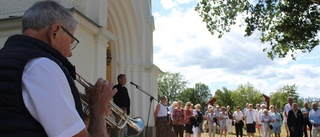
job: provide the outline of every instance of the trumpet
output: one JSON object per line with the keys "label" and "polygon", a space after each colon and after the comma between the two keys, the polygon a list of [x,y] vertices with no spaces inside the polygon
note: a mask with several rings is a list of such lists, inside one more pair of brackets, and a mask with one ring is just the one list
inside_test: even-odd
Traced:
{"label": "trumpet", "polygon": [[[111,110],[115,116],[120,118],[120,119],[117,123],[116,120],[110,117],[105,116],[105,121],[107,125],[108,126],[112,128],[116,128],[120,130],[125,130],[125,134],[128,136],[134,136],[138,135],[143,131],[144,125],[144,120],[140,117],[131,118],[120,108],[111,100],[110,102],[109,102],[111,106]],[[84,93],[80,92],[79,92],[83,108],[83,112],[88,115],[90,115],[89,104],[88,105],[89,100],[87,96]],[[76,73],[76,78],[75,80],[86,89],[93,86],[90,82],[86,81],[80,74]]]}

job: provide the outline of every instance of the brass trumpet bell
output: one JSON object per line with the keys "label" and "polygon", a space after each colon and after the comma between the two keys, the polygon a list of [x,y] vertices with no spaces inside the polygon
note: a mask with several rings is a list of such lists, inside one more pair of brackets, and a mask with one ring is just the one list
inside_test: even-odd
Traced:
{"label": "brass trumpet bell", "polygon": [[[125,130],[125,134],[128,136],[136,136],[140,134],[143,130],[144,126],[144,121],[141,117],[131,118],[120,108],[111,100],[110,102],[109,102],[111,106],[111,110],[116,117],[117,115],[120,119],[118,122],[116,121],[111,117],[106,116],[105,119],[106,125],[112,128],[116,128],[120,130]],[[89,104],[88,105],[89,100],[87,96],[83,93],[79,92],[83,108],[83,112],[88,115],[90,115]],[[90,82],[86,81],[80,74],[76,73],[76,78],[75,80],[86,89],[93,86]]]}

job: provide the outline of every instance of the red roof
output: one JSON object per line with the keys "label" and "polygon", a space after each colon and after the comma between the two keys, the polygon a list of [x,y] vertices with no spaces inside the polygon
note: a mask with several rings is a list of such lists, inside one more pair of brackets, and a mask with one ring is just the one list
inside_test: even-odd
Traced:
{"label": "red roof", "polygon": [[264,94],[261,95],[264,96],[265,99],[270,99],[270,97]]}
{"label": "red roof", "polygon": [[214,97],[213,96],[210,100],[205,103],[205,105],[209,104],[212,105],[216,102],[216,98]]}

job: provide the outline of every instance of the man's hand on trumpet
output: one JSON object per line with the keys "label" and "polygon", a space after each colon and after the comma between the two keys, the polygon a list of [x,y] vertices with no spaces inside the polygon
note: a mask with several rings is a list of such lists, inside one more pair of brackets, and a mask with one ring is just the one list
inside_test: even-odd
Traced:
{"label": "man's hand on trumpet", "polygon": [[110,102],[117,91],[117,89],[111,89],[113,88],[113,84],[108,82],[107,80],[103,80],[102,78],[99,78],[95,84],[95,86],[88,89],[87,88],[87,92],[89,96],[89,101],[90,115],[100,115],[97,117],[109,115],[112,113],[111,110],[111,106],[109,102]]}
{"label": "man's hand on trumpet", "polygon": [[[90,119],[86,119],[88,125],[87,126],[89,133],[93,136],[98,136],[98,137],[107,135],[107,130],[100,128],[104,128],[106,127],[105,118],[106,114],[111,114],[111,107],[109,102],[113,97],[117,90],[112,90],[113,85],[112,83],[108,83],[108,81],[101,78],[99,78],[95,84],[94,87],[91,86],[85,89],[89,99],[89,101]],[[101,132],[94,132],[96,131],[103,131]]]}

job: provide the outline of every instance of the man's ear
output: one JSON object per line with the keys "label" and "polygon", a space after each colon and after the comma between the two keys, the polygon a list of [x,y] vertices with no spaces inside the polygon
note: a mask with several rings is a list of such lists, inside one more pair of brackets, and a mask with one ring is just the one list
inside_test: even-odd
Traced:
{"label": "man's ear", "polygon": [[56,23],[54,24],[53,24],[50,26],[48,31],[49,35],[50,45],[54,46],[56,40],[58,36],[58,32],[61,28],[61,24]]}

